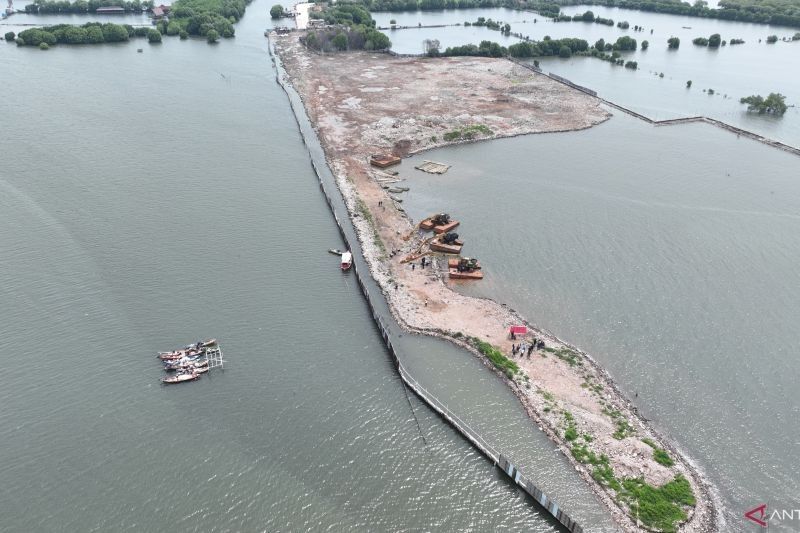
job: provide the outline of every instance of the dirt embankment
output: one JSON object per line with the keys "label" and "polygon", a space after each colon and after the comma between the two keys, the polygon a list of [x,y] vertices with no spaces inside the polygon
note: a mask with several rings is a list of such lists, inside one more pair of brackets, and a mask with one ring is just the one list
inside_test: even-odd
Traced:
{"label": "dirt embankment", "polygon": [[391,152],[400,156],[455,142],[525,134],[586,129],[611,117],[596,99],[504,59],[474,58],[400,58],[368,53],[312,54],[299,44],[297,34],[272,38],[292,83],[301,96],[352,215],[373,276],[380,283],[398,321],[410,330],[439,334],[460,340],[471,336],[495,346],[522,369],[507,380],[531,417],[558,445],[609,508],[624,531],[640,531],[632,517],[637,499],[630,496],[636,488],[620,488],[624,479],[640,479],[657,488],[682,475],[688,482],[697,500],[694,506],[681,506],[690,516],[681,531],[714,531],[716,515],[709,485],[683,455],[655,432],[619,392],[610,378],[588,355],[543,332],[534,330],[531,335],[545,340],[547,348],[524,356],[512,355],[512,340],[508,338],[508,326],[526,322],[512,310],[491,300],[471,298],[453,291],[437,268],[415,268],[400,261],[419,246],[422,235],[376,179],[378,172],[367,163],[371,154]]}

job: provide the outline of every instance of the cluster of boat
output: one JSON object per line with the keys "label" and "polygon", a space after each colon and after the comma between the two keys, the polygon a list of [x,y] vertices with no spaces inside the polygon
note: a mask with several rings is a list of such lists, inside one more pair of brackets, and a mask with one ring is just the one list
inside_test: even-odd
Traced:
{"label": "cluster of boat", "polygon": [[162,362],[164,366],[164,370],[171,374],[161,379],[161,383],[171,384],[194,381],[200,378],[202,374],[207,373],[209,369],[209,362],[207,356],[207,350],[217,345],[216,339],[211,339],[184,346],[178,349],[166,352],[160,352],[156,355]]}

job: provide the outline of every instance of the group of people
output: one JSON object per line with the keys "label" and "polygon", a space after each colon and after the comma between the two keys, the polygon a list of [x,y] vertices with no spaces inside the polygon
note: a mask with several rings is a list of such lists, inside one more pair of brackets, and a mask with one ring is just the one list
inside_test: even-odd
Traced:
{"label": "group of people", "polygon": [[532,341],[530,342],[523,341],[518,344],[512,343],[512,357],[519,354],[520,358],[526,356],[530,360],[531,353],[535,350],[545,349],[545,340],[534,337]]}
{"label": "group of people", "polygon": [[[420,263],[422,269],[424,269],[428,264],[429,266],[430,262],[429,260],[426,264],[426,258],[424,257],[422,257]],[[415,270],[416,264],[415,262],[412,262],[412,271]]]}

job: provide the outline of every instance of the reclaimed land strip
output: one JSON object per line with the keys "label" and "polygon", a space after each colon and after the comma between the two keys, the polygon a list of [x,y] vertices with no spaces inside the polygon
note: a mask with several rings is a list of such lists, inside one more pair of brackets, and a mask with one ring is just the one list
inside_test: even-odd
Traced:
{"label": "reclaimed land strip", "polygon": [[309,52],[294,35],[273,37],[273,45],[285,68],[287,79],[300,95],[356,229],[366,264],[385,296],[396,320],[407,330],[441,336],[471,350],[504,378],[537,424],[553,440],[607,506],[624,531],[639,531],[643,522],[649,530],[716,531],[720,514],[713,490],[700,471],[676,445],[662,436],[642,417],[591,357],[543,330],[533,328],[536,336],[545,339],[548,347],[528,359],[510,359],[512,341],[506,336],[510,325],[525,322],[516,312],[491,300],[468,297],[451,290],[437,269],[414,269],[400,260],[419,246],[422,237],[405,214],[390,202],[368,163],[370,154],[391,152],[401,156],[444,145],[517,135],[589,128],[609,118],[601,100],[505,59],[477,58],[398,58],[376,53],[344,53],[320,55]]}
{"label": "reclaimed land strip", "polygon": [[[529,495],[571,533],[583,533],[583,527],[524,475],[507,457],[493,447],[478,433],[462,420],[417,381],[403,365],[392,342],[393,330],[400,325],[386,319],[392,313],[375,280],[369,274],[369,265],[356,253],[353,269],[370,311],[402,382],[432,409],[505,473],[509,479]],[[277,71],[277,80],[288,96],[304,142],[309,150],[312,166],[319,181],[320,188],[330,208],[342,238],[349,249],[357,252],[361,244],[354,224],[343,224],[337,212],[349,213],[344,197],[330,194],[328,189],[337,186],[335,178],[327,166],[321,146],[303,110],[299,94],[283,78],[285,72],[279,58],[275,55],[270,41],[270,52]]]}

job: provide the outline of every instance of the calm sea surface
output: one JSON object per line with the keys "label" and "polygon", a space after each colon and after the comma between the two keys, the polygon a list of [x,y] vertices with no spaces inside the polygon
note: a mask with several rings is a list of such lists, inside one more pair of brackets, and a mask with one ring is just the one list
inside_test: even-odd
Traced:
{"label": "calm sea surface", "polygon": [[[498,8],[431,12],[377,13],[373,15],[380,26],[388,26],[391,19],[406,26],[464,23],[483,17],[510,23],[512,31],[535,39],[572,37],[586,39],[592,46],[599,38],[611,43],[625,35],[650,44],[649,50],[623,53],[624,59],[638,62],[639,70],[634,71],[592,58],[539,58],[544,72],[553,72],[598,92],[600,96],[657,120],[687,116],[706,115],[800,148],[800,107],[791,107],[783,117],[778,118],[749,113],[738,99],[753,94],[766,95],[774,91],[785,95],[787,104],[800,106],[800,41],[766,44],[766,36],[790,37],[799,30],[792,28],[670,15],[598,6],[563,7],[564,14],[575,15],[590,9],[596,16],[629,22],[631,28],[627,30],[593,23],[573,22],[554,23],[535,13]],[[398,30],[386,30],[396,51],[404,53],[422,53],[423,39],[439,39],[443,48],[489,40],[508,46],[519,40],[482,27],[448,27]],[[718,32],[725,41],[734,38],[745,39],[745,44],[712,49],[692,45],[694,37],[707,37]],[[679,50],[668,50],[666,42],[670,36],[680,37],[681,43]],[[645,31],[634,31],[633,26],[643,26]],[[686,88],[687,80],[693,80],[691,89]],[[704,89],[714,89],[712,97]]]}
{"label": "calm sea surface", "polygon": [[[741,513],[765,501],[773,508],[795,508],[800,486],[800,471],[796,459],[800,451],[800,393],[797,388],[800,309],[800,187],[799,158],[705,124],[654,127],[620,113],[605,124],[582,132],[538,135],[439,149],[403,162],[401,174],[411,189],[404,206],[417,221],[431,212],[448,211],[463,224],[456,230],[466,243],[463,254],[480,258],[487,276],[480,284],[462,285],[460,291],[505,302],[542,326],[593,354],[649,418],[695,459],[719,488],[731,518],[728,525],[733,531],[743,528]],[[444,176],[432,176],[412,169],[422,158],[454,165]]]}
{"label": "calm sea surface", "polygon": [[[167,39],[158,47],[141,41],[111,46],[55,47],[47,52],[0,43],[0,66],[5,87],[0,182],[0,284],[2,288],[0,402],[0,529],[4,531],[556,531],[555,526],[524,498],[478,453],[415,398],[407,399],[352,277],[343,276],[327,248],[343,246],[315,179],[285,96],[275,82],[262,34],[270,4],[256,0],[237,29],[238,38],[208,47],[203,41]],[[449,406],[523,467],[524,471],[592,531],[612,531],[605,511],[542,433],[530,422],[509,390],[471,355],[433,339],[405,336],[398,341],[410,370]],[[186,386],[162,387],[154,352],[209,336],[219,337],[228,362],[225,369]]]}

